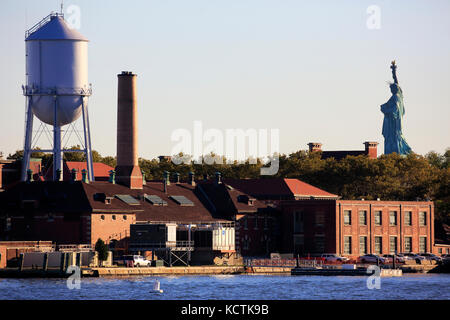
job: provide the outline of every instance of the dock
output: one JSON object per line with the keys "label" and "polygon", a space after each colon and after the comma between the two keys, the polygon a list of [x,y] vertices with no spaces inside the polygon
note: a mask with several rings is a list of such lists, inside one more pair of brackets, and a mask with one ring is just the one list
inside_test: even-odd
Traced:
{"label": "dock", "polygon": [[[370,271],[366,268],[345,269],[337,268],[293,268],[291,271],[291,275],[303,275],[334,276],[370,276],[374,274],[374,272]],[[380,269],[380,277],[398,277],[403,275],[402,269]]]}

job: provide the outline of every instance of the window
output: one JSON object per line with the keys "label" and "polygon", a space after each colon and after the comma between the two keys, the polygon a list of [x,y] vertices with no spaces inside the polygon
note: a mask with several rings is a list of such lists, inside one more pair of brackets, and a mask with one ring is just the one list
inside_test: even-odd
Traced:
{"label": "window", "polygon": [[392,255],[393,254],[397,253],[397,237],[393,236],[390,237],[390,241],[389,250]]}
{"label": "window", "polygon": [[317,212],[315,215],[315,221],[316,225],[321,226],[323,226],[325,222],[325,216],[323,212]]}
{"label": "window", "polygon": [[382,223],[382,211],[375,211],[374,214],[374,221],[375,225],[381,225]]}
{"label": "window", "polygon": [[267,230],[268,230],[269,226],[268,225],[268,217],[266,216],[264,216],[264,229]]}
{"label": "window", "polygon": [[405,248],[405,252],[407,253],[412,252],[412,237],[405,237],[405,245],[404,243]]}
{"label": "window", "polygon": [[303,212],[296,211],[294,215],[294,233],[302,233],[304,230],[304,216]]}
{"label": "window", "polygon": [[439,254],[442,254],[443,252],[442,248],[439,248],[438,251]]}
{"label": "window", "polygon": [[325,237],[323,236],[315,236],[314,240],[315,246],[315,250],[316,252],[323,253],[325,249]]}
{"label": "window", "polygon": [[344,239],[344,254],[350,254],[352,253],[351,246],[351,236],[345,236]]}
{"label": "window", "polygon": [[7,217],[6,220],[5,231],[10,231],[12,226],[12,222],[11,217]]}
{"label": "window", "polygon": [[248,235],[245,235],[244,239],[243,237],[242,240],[243,246],[243,250],[249,250],[249,246],[250,238],[249,240]]}
{"label": "window", "polygon": [[404,214],[404,222],[405,226],[411,226],[411,217],[412,213],[408,211],[407,210]]}
{"label": "window", "polygon": [[375,253],[377,254],[381,254],[382,252],[382,237],[378,236],[376,236],[374,240],[375,240]]}
{"label": "window", "polygon": [[360,239],[360,252],[358,253],[362,254],[362,255],[367,253],[367,237],[365,236],[361,236]]}
{"label": "window", "polygon": [[420,237],[419,240],[419,252],[421,253],[425,253],[427,248],[426,243],[427,238],[425,237]]}
{"label": "window", "polygon": [[243,220],[244,222],[244,230],[248,230],[248,218],[246,217],[245,216]]}
{"label": "window", "polygon": [[362,225],[367,225],[367,211],[359,211],[359,224]]}
{"label": "window", "polygon": [[421,226],[425,226],[427,225],[426,216],[426,212],[419,212],[419,225]]}
{"label": "window", "polygon": [[116,215],[112,215],[112,220],[116,220]]}
{"label": "window", "polygon": [[123,215],[123,220],[127,220],[127,216],[125,215]]}
{"label": "window", "polygon": [[351,210],[345,210],[344,213],[344,225],[351,225]]}
{"label": "window", "polygon": [[105,220],[105,216],[103,215],[101,215],[101,220]]}
{"label": "window", "polygon": [[258,230],[258,216],[255,215],[254,219],[255,221],[254,230]]}
{"label": "window", "polygon": [[397,212],[395,211],[391,211],[389,214],[390,221],[390,225],[393,226],[397,225]]}

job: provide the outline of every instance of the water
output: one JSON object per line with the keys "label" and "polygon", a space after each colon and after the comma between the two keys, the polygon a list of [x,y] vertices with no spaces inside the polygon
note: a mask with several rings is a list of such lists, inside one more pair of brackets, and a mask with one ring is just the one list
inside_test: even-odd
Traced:
{"label": "water", "polygon": [[[381,278],[380,289],[367,289],[367,277],[343,276],[332,277],[328,276],[301,276],[279,275],[275,276],[261,275],[228,275],[206,276],[168,276],[146,277],[108,278],[81,278],[80,289],[68,289],[66,279],[0,279],[0,300],[11,299],[39,299],[88,300],[92,299],[149,300],[163,299],[176,300],[198,300],[213,299],[226,300],[264,300],[317,299],[387,299],[392,300],[403,299],[450,299],[450,274],[407,274],[402,277],[386,278]],[[156,279],[160,281],[160,288],[165,292],[161,293],[152,293],[154,285]]]}

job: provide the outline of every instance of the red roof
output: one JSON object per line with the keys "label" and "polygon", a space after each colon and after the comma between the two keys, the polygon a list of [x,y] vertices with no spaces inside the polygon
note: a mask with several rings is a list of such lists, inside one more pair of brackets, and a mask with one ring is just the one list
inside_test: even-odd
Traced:
{"label": "red roof", "polygon": [[297,179],[269,178],[262,179],[224,179],[224,183],[247,194],[257,198],[279,200],[288,200],[297,197],[330,197],[337,198],[338,196],[308,184]]}
{"label": "red roof", "polygon": [[297,197],[308,197],[312,196],[317,197],[334,197],[332,198],[338,197],[338,196],[313,186],[302,181],[297,179],[284,179],[285,182],[293,194]]}
{"label": "red roof", "polygon": [[[109,171],[113,170],[115,169],[110,166],[103,163],[95,162],[93,164],[94,177],[97,178],[109,178]],[[65,163],[70,173],[71,170],[74,169],[78,170],[78,173],[81,174],[82,169],[87,169],[87,164],[86,162],[82,162],[66,161]]]}

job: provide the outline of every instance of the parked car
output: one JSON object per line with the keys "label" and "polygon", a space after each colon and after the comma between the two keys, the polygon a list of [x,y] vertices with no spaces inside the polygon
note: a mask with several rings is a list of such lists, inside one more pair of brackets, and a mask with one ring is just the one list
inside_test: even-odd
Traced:
{"label": "parked car", "polygon": [[396,254],[396,256],[402,258],[406,263],[406,260],[413,260],[413,258],[408,256],[403,253],[400,253]]}
{"label": "parked car", "polygon": [[430,253],[423,253],[419,255],[426,258],[425,259],[429,260],[433,260],[437,262],[442,262],[443,259],[440,257],[434,254]]}
{"label": "parked car", "polygon": [[335,254],[321,254],[320,257],[325,259],[326,262],[344,262],[350,260],[346,257],[342,257]]}
{"label": "parked car", "polygon": [[135,267],[141,267],[145,266],[150,267],[152,262],[146,259],[142,256],[138,255],[126,255],[124,256],[123,257],[123,261],[125,265]]}
{"label": "parked car", "polygon": [[404,256],[389,254],[384,254],[382,257],[386,259],[386,262],[392,263],[395,255],[395,262],[398,263],[405,263],[406,258]]}
{"label": "parked car", "polygon": [[365,263],[376,263],[378,262],[382,264],[386,263],[386,258],[373,254],[367,254],[359,257],[360,262]]}
{"label": "parked car", "polygon": [[414,260],[417,262],[415,263],[419,263],[423,260],[425,260],[425,257],[419,255],[414,253],[403,253],[403,255],[408,257],[412,260]]}

